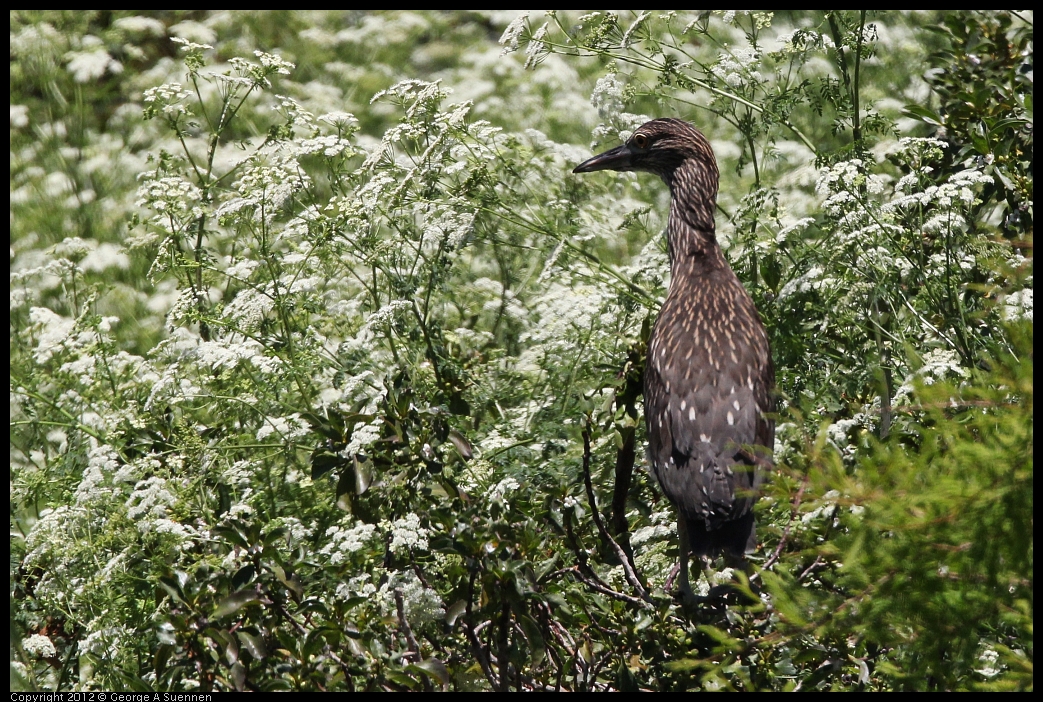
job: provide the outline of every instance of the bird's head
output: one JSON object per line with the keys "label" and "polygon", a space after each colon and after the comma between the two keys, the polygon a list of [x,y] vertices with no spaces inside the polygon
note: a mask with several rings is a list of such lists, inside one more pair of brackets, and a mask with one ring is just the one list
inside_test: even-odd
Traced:
{"label": "bird's head", "polygon": [[574,169],[573,173],[584,173],[602,170],[629,171],[644,171],[656,174],[672,185],[674,172],[688,161],[693,161],[695,166],[714,178],[716,188],[717,164],[709,143],[697,129],[682,120],[670,118],[661,118],[647,122],[636,129],[624,144],[586,160]]}

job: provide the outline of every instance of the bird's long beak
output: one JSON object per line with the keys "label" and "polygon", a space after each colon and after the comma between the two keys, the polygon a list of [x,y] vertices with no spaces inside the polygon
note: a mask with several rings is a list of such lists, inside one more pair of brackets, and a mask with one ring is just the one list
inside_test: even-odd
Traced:
{"label": "bird's long beak", "polygon": [[583,173],[604,170],[626,171],[631,170],[631,161],[632,153],[629,147],[625,144],[590,158],[574,168],[573,173]]}

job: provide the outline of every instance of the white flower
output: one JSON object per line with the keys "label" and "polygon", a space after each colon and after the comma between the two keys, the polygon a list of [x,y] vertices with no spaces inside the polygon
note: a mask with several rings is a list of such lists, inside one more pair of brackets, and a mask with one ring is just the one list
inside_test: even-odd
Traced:
{"label": "white flower", "polygon": [[86,83],[97,79],[104,75],[107,71],[114,74],[122,73],[123,65],[114,59],[101,47],[89,51],[79,52],[69,52],[66,56],[69,60],[67,68],[77,83]]}
{"label": "white flower", "polygon": [[147,34],[158,37],[163,36],[166,30],[165,25],[159,20],[152,18],[140,16],[120,17],[113,22],[113,26],[129,33],[134,33]]}
{"label": "white flower", "polygon": [[280,57],[274,54],[266,53],[256,49],[254,53],[257,56],[262,66],[269,69],[273,69],[277,74],[289,75],[296,65],[284,60]]}
{"label": "white flower", "polygon": [[167,508],[175,503],[176,498],[167,488],[166,480],[158,476],[153,476],[136,484],[133,492],[126,502],[128,518],[134,519],[146,515],[151,515],[158,518],[166,518]]}
{"label": "white flower", "polygon": [[443,603],[437,592],[424,586],[414,572],[406,570],[392,574],[375,595],[381,600],[381,609],[388,614],[398,611],[395,599],[395,590],[401,591],[403,602],[404,615],[411,625],[418,627],[430,622],[442,619],[445,613]]}
{"label": "white flower", "polygon": [[524,12],[512,21],[506,28],[498,42],[505,47],[501,53],[502,56],[518,49],[519,39],[525,28],[529,12]]}
{"label": "white flower", "polygon": [[421,527],[419,517],[415,514],[410,514],[391,523],[382,522],[382,527],[390,530],[392,538],[389,548],[393,553],[399,553],[405,550],[427,550],[429,546],[428,536],[429,532],[426,528]]}
{"label": "white flower", "polygon": [[301,417],[299,413],[293,413],[284,417],[267,418],[265,424],[257,431],[256,438],[260,441],[275,433],[281,440],[288,442],[306,435],[309,430],[309,426]]}
{"label": "white flower", "polygon": [[10,107],[10,125],[14,128],[21,128],[27,126],[29,122],[28,113],[28,107],[24,105],[12,105]]}
{"label": "white flower", "polygon": [[341,453],[346,457],[351,457],[363,452],[370,446],[380,439],[383,427],[383,420],[378,418],[364,425],[356,426],[352,433],[352,437],[345,449]]}
{"label": "white flower", "polygon": [[1026,320],[1030,322],[1033,320],[1033,290],[1030,288],[1025,288],[1006,296],[1003,300],[1003,305],[1001,313],[1004,320],[1008,321]]}
{"label": "white flower", "polygon": [[56,650],[54,645],[48,637],[40,634],[34,634],[22,640],[22,648],[30,655],[41,658],[52,658],[56,656]]}
{"label": "white flower", "polygon": [[524,66],[526,68],[534,68],[537,64],[540,56],[540,52],[544,44],[544,40],[548,32],[549,23],[545,22],[537,31],[533,33],[525,52],[527,56]]}
{"label": "white flower", "polygon": [[38,307],[31,307],[29,314],[30,323],[38,328],[37,335],[37,345],[34,351],[34,358],[38,364],[43,364],[50,360],[53,355],[65,346],[75,326],[75,320],[63,317],[49,309]]}
{"label": "white flower", "polygon": [[325,534],[331,538],[330,543],[323,547],[319,552],[330,557],[330,564],[337,565],[342,563],[349,554],[362,550],[378,531],[376,526],[357,521],[352,528],[346,529],[340,526],[334,526],[329,528]]}
{"label": "white flower", "polygon": [[519,485],[518,481],[509,477],[502,480],[490,489],[488,495],[491,500],[499,502],[503,502],[506,496],[512,492],[518,489]]}
{"label": "white flower", "polygon": [[986,648],[979,656],[979,660],[982,666],[974,671],[987,678],[993,678],[1000,674],[1004,667],[999,661],[999,654],[994,650],[990,648]]}

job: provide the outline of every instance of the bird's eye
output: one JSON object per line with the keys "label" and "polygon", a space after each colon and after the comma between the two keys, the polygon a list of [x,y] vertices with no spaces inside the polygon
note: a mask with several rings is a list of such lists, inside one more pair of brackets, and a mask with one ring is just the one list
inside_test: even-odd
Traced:
{"label": "bird's eye", "polygon": [[633,136],[634,145],[640,149],[644,149],[648,147],[649,141],[647,136],[640,133]]}

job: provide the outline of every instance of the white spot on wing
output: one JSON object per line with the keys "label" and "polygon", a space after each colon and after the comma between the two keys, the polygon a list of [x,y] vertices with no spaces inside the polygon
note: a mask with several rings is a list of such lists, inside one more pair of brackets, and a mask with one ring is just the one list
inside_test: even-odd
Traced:
{"label": "white spot on wing", "polygon": [[710,442],[710,437],[709,437],[705,434],[700,434],[700,440],[704,442]]}
{"label": "white spot on wing", "polygon": [[729,425],[734,425],[734,417],[733,413],[729,411],[727,414],[727,420]]}
{"label": "white spot on wing", "polygon": [[696,408],[692,407],[688,409],[689,415],[689,420],[691,421],[695,421],[695,409]]}
{"label": "white spot on wing", "polygon": [[687,404],[686,401],[682,400],[680,407],[681,411],[683,411],[687,408]]}
{"label": "white spot on wing", "polygon": [[734,400],[736,401],[733,401],[733,406],[736,411],[740,411],[740,404],[738,400]]}

